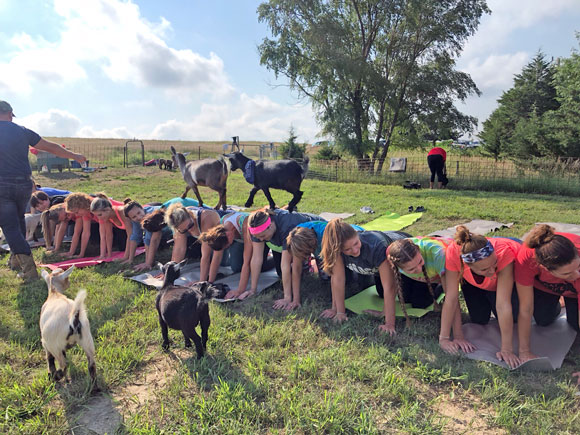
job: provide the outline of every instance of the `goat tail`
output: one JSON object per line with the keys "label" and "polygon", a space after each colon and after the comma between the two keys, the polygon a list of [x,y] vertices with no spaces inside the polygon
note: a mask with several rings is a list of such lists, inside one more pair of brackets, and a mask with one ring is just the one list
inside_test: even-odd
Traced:
{"label": "goat tail", "polygon": [[228,175],[230,171],[230,166],[228,165],[229,159],[227,162],[222,155],[221,157],[220,155],[219,160],[222,165],[222,173],[225,177],[226,176]]}
{"label": "goat tail", "polygon": [[73,302],[73,304],[69,317],[71,321],[76,317],[78,317],[79,313],[85,309],[85,305],[84,304],[87,294],[88,293],[84,290],[80,290],[77,294]]}
{"label": "goat tail", "polygon": [[302,163],[302,178],[303,180],[306,176],[309,168],[309,162],[310,160],[308,156],[305,156]]}

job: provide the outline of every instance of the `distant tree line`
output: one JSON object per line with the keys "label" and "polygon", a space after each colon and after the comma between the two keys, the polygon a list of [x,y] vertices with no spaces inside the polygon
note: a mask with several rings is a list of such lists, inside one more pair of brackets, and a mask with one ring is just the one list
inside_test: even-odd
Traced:
{"label": "distant tree line", "polygon": [[[481,137],[484,142],[483,151],[496,159],[505,156],[518,159],[528,159],[532,157],[580,157],[580,55],[577,50],[573,50],[570,57],[547,62],[545,55],[540,51],[515,77],[513,87],[502,94],[498,101],[498,107],[483,124],[484,128]],[[576,35],[580,43],[580,34]]]}
{"label": "distant tree line", "polygon": [[389,149],[395,141],[403,143],[413,137],[430,140],[456,137],[475,128],[477,120],[458,111],[454,105],[454,101],[463,101],[472,94],[481,94],[469,75],[455,69],[455,62],[465,42],[477,29],[481,16],[489,11],[485,0],[268,0],[258,7],[259,20],[266,23],[272,36],[263,40],[259,47],[261,63],[276,74],[287,78],[292,89],[311,101],[323,133],[334,138],[338,147],[357,158],[360,169],[381,172]]}

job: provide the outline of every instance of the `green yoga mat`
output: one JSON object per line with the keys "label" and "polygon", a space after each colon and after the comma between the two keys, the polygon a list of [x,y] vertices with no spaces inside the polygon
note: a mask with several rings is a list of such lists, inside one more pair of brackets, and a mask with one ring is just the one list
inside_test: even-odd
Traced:
{"label": "green yoga mat", "polygon": [[[370,309],[373,310],[382,311],[384,307],[384,300],[378,296],[375,286],[371,286],[363,291],[345,300],[345,307],[349,310],[358,314],[362,314],[364,310]],[[433,310],[433,304],[424,309],[418,308],[412,308],[410,304],[406,304],[406,308],[407,312],[410,317],[421,317]],[[397,298],[396,309],[396,317],[404,317],[399,303]],[[443,293],[438,297],[438,302],[441,303],[445,297]]]}
{"label": "green yoga mat", "polygon": [[388,213],[369,222],[360,225],[366,230],[387,231],[398,231],[412,224],[422,216],[422,213],[412,213],[401,216],[396,213]]}

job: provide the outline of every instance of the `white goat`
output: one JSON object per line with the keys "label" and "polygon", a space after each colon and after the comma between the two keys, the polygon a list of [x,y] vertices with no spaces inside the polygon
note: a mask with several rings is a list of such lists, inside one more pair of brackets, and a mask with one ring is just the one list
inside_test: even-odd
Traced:
{"label": "white goat", "polygon": [[[42,275],[48,286],[48,297],[42,307],[40,318],[40,327],[43,347],[45,348],[47,361],[50,374],[54,380],[58,381],[66,375],[66,350],[78,343],[86,353],[88,361],[88,369],[94,388],[96,384],[96,371],[94,342],[92,337],[84,303],[86,296],[86,291],[82,290],[78,292],[74,301],[66,297],[62,292],[70,286],[68,278],[74,268],[72,265],[68,270],[56,269],[50,274],[43,270]],[[56,357],[60,368],[56,371],[55,362]]]}

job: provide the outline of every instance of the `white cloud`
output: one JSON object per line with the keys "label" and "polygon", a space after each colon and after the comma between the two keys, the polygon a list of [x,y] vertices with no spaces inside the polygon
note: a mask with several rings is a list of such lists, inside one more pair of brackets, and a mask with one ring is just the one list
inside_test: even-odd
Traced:
{"label": "white cloud", "polygon": [[228,140],[235,135],[239,135],[246,139],[270,141],[276,141],[285,140],[288,136],[288,130],[292,124],[295,128],[300,141],[313,141],[318,131],[310,105],[282,105],[274,102],[267,97],[259,95],[252,97],[242,93],[237,102],[226,104],[204,104],[199,115],[185,121],[169,120],[156,126],[151,133],[150,138],[163,139],[206,140]]}
{"label": "white cloud", "polygon": [[477,32],[467,43],[463,52],[462,58],[470,58],[480,56],[482,52],[495,52],[502,49],[511,33],[518,29],[527,29],[539,24],[544,20],[561,16],[565,12],[580,11],[580,2],[576,0],[527,0],[523,2],[519,0],[488,0],[488,5],[492,14],[483,16]]}
{"label": "white cloud", "polygon": [[220,96],[231,92],[232,87],[229,83],[222,60],[213,52],[208,59],[188,49],[179,50],[168,46],[164,39],[172,30],[169,21],[162,17],[157,24],[148,22],[140,14],[139,7],[134,3],[115,0],[54,0],[55,12],[63,19],[59,41],[53,42],[26,34],[13,35],[11,39],[13,54],[8,62],[0,65],[3,72],[0,88],[15,93],[31,93],[35,84],[64,85],[87,78],[87,67],[96,65],[114,82],[132,83],[138,86],[158,88],[177,94],[183,99],[187,99],[189,92],[206,92]]}
{"label": "white cloud", "polygon": [[52,109],[45,113],[36,113],[20,118],[15,118],[14,122],[37,132],[43,136],[73,137],[76,136],[81,126],[81,121],[74,115],[66,111],[56,109]]}
{"label": "white cloud", "polygon": [[514,75],[520,72],[529,59],[529,55],[525,52],[520,52],[513,54],[495,55],[491,55],[484,59],[477,58],[471,59],[462,70],[469,73],[479,88],[484,90],[489,89],[506,89],[511,87]]}

